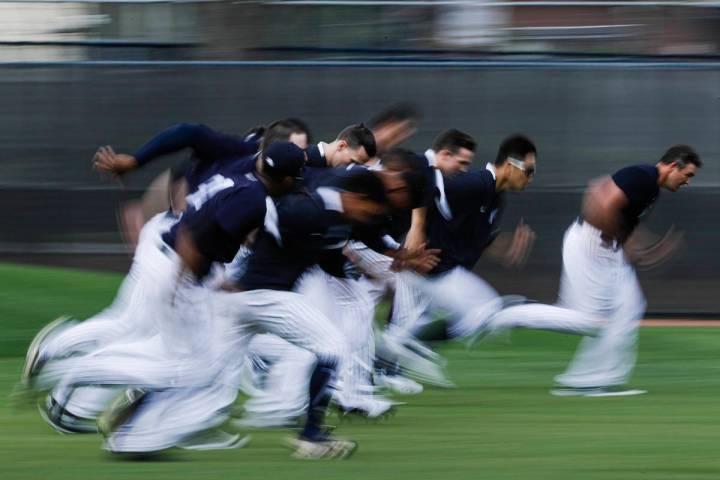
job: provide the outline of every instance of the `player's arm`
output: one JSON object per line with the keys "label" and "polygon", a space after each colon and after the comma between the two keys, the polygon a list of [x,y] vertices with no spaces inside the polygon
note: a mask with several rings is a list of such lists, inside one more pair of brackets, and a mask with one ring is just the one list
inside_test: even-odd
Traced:
{"label": "player's arm", "polygon": [[623,243],[623,248],[628,258],[638,269],[645,270],[650,270],[661,266],[666,263],[685,246],[684,235],[673,226],[662,236],[654,233],[642,225],[638,225],[634,230],[630,237]]}
{"label": "player's arm", "polygon": [[404,245],[407,249],[412,251],[417,249],[426,242],[426,221],[427,207],[420,207],[412,210],[411,225],[405,239]]}
{"label": "player's arm", "polygon": [[254,154],[258,147],[258,140],[256,136],[251,136],[247,141],[230,135],[215,131],[204,125],[191,123],[182,123],[171,127],[159,133],[142,146],[132,155],[115,153],[111,146],[102,147],[97,151],[94,158],[95,166],[100,171],[116,175],[120,175],[143,166],[162,156],[174,153],[188,148],[193,150],[197,158],[202,161],[211,161],[230,156],[243,156]]}
{"label": "player's arm", "polygon": [[596,228],[601,230],[603,239],[607,242],[614,240],[623,240],[622,210],[629,203],[626,195],[610,177],[602,177],[589,185],[584,198],[582,211],[583,219]]}
{"label": "player's arm", "polygon": [[[439,256],[441,252],[439,249],[427,249],[424,243],[419,245],[414,249],[404,248],[398,243],[381,228],[373,227],[356,227],[353,231],[353,238],[361,241],[368,247],[377,252],[394,259],[392,269],[396,271],[407,269],[416,271],[419,273],[427,273],[436,267],[439,262]],[[354,261],[352,254],[348,255],[351,261]]]}
{"label": "player's arm", "polygon": [[175,247],[176,252],[182,261],[183,267],[193,273],[197,278],[201,278],[207,272],[208,262],[205,256],[201,252],[197,245],[196,239],[192,232],[188,229],[180,227],[178,231]]}
{"label": "player's arm", "polygon": [[521,218],[514,232],[499,232],[499,230],[494,231],[491,235],[483,255],[507,267],[520,268],[525,264],[529,256],[536,237],[535,233]]}

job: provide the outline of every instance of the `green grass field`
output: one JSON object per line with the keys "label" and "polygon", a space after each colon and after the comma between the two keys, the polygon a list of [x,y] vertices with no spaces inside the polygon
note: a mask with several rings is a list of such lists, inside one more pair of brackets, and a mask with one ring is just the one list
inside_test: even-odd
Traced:
{"label": "green grass field", "polygon": [[0,264],[0,316],[2,323],[0,358],[0,479],[259,479],[508,479],[720,479],[718,398],[720,394],[720,328],[648,328],[642,329],[639,361],[632,385],[650,390],[648,396],[612,398],[554,398],[547,393],[554,374],[561,372],[571,355],[578,339],[549,333],[515,332],[510,342],[500,339],[487,342],[471,352],[458,345],[449,345],[441,351],[450,359],[449,373],[460,388],[449,390],[429,389],[420,396],[404,398],[407,402],[393,419],[376,423],[355,422],[339,426],[337,434],[357,439],[361,447],[353,458],[344,462],[307,462],[291,460],[280,442],[287,431],[253,432],[253,441],[246,449],[217,452],[179,452],[153,462],[116,461],[100,450],[99,436],[60,436],[45,425],[34,410],[12,406],[8,396],[19,374],[23,354],[32,336],[45,323],[63,312],[84,319],[109,303],[122,277],[116,275]]}

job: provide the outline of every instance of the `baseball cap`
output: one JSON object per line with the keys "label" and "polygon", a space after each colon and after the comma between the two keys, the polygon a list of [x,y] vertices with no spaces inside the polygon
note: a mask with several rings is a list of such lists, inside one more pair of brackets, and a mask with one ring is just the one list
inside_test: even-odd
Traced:
{"label": "baseball cap", "polygon": [[305,163],[305,152],[293,143],[286,141],[275,141],[270,144],[262,154],[263,172],[272,179],[279,180],[285,177],[298,177]]}

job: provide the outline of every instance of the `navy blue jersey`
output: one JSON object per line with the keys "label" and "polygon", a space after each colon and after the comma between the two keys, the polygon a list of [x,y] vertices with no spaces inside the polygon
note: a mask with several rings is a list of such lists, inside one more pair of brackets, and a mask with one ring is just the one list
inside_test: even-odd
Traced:
{"label": "navy blue jersey", "polygon": [[430,275],[443,273],[458,266],[471,270],[486,247],[490,244],[497,234],[497,229],[502,211],[502,195],[495,191],[495,178],[489,170],[472,170],[464,173],[457,173],[450,177],[442,176],[436,184],[436,193],[433,203],[428,207],[426,222],[427,248],[438,248],[442,250],[440,262]]}
{"label": "navy blue jersey", "polygon": [[164,234],[162,238],[170,247],[175,248],[178,229],[183,228],[188,230],[192,236],[198,250],[208,262],[207,267],[212,262],[226,263],[232,260],[249,233],[263,224],[266,212],[266,202],[267,192],[263,184],[251,172],[241,175],[225,176],[217,174],[201,184],[195,193],[187,197],[189,207],[180,220],[171,230]]}
{"label": "navy blue jersey", "polygon": [[315,144],[308,147],[306,151],[307,157],[306,165],[311,167],[318,168],[327,168],[328,166],[326,159],[317,144]]}
{"label": "navy blue jersey", "polygon": [[342,249],[349,239],[352,228],[341,216],[339,212],[329,208],[318,194],[306,192],[286,196],[276,201],[277,219],[275,226],[259,231],[252,248],[252,253],[247,262],[247,268],[239,282],[242,289],[247,290],[266,289],[291,291],[299,277],[310,267],[317,264],[333,270],[330,274],[338,274],[345,259],[342,253]]}
{"label": "navy blue jersey", "polygon": [[136,162],[141,166],[160,156],[176,152],[183,149],[188,148],[192,150],[190,161],[182,165],[183,171],[174,176],[185,176],[192,192],[200,184],[216,173],[206,170],[218,168],[210,166],[221,161],[246,157],[254,154],[258,151],[260,138],[254,135],[242,138],[215,131],[204,125],[184,123],[170,127],[154,137],[139,149],[135,154]]}
{"label": "navy blue jersey", "polygon": [[[424,155],[416,155],[418,164],[425,166],[417,167],[421,170],[420,174],[423,176],[425,184],[424,191],[424,196],[419,207],[428,207],[432,205],[435,196],[438,192],[435,182],[435,173],[436,169],[428,163],[429,159]],[[389,235],[397,241],[402,243],[411,226],[412,220],[412,210],[401,212],[393,212],[388,222],[386,228]]]}
{"label": "navy blue jersey", "polygon": [[613,174],[612,179],[615,183],[624,193],[628,200],[628,204],[622,210],[621,230],[624,238],[629,236],[642,218],[648,213],[660,193],[658,184],[659,172],[656,166],[647,164],[626,167]]}
{"label": "navy blue jersey", "polygon": [[260,289],[291,290],[302,273],[314,265],[318,265],[333,276],[346,277],[347,260],[342,253],[343,248],[351,238],[362,240],[371,248],[381,251],[386,249],[382,239],[382,217],[373,222],[361,226],[354,224],[342,216],[339,192],[343,190],[346,182],[356,175],[372,175],[365,171],[354,172],[337,169],[325,169],[327,174],[315,190],[306,189],[302,192],[281,198],[276,201],[276,222],[266,222],[264,231],[259,233],[252,248],[253,252],[248,260],[246,273],[240,280],[241,287],[246,290]]}

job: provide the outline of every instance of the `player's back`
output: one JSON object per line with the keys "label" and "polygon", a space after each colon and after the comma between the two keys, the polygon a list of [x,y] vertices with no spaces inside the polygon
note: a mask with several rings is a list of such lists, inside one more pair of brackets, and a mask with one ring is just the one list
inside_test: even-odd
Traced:
{"label": "player's back", "polygon": [[163,239],[170,247],[175,248],[179,228],[185,228],[192,232],[197,248],[208,261],[227,262],[231,261],[241,245],[252,230],[262,225],[266,211],[266,202],[267,192],[264,186],[250,171],[249,173],[224,176],[218,173],[198,186],[197,190],[188,197],[188,208],[178,223],[168,232],[163,235]]}

